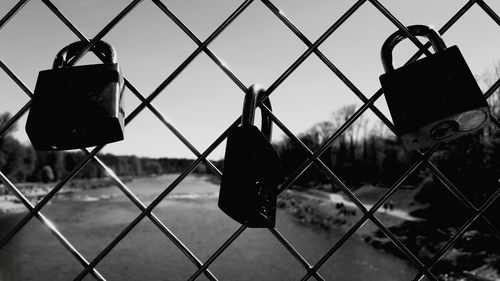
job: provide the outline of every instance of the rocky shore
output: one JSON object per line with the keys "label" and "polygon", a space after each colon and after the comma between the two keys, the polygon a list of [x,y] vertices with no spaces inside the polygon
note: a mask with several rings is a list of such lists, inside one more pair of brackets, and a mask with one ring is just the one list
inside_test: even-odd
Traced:
{"label": "rocky shore", "polygon": [[[498,269],[500,265],[500,253],[493,250],[489,252],[481,249],[486,245],[498,244],[498,240],[491,236],[482,234],[475,230],[470,230],[463,235],[464,243],[459,243],[442,258],[433,269],[433,273],[437,274],[442,281],[500,281],[500,275]],[[362,212],[357,209],[352,202],[336,201],[337,196],[343,197],[339,193],[332,197],[330,193],[318,190],[309,190],[294,187],[281,194],[278,200],[278,207],[286,210],[295,216],[300,223],[323,229],[327,231],[334,228],[346,231],[362,217]],[[385,206],[374,215],[400,239],[404,244],[424,262],[429,262],[437,251],[443,246],[456,230],[450,228],[446,231],[438,228],[429,228],[424,219],[412,217],[407,210],[390,210]],[[376,248],[407,259],[404,255],[373,223],[367,222],[357,231],[355,236]],[[415,209],[423,206],[417,206],[408,204],[408,209]],[[366,208],[371,208],[369,204],[362,200]]]}
{"label": "rocky shore", "polygon": [[21,203],[17,201],[16,197],[11,195],[2,195],[4,196],[0,196],[0,216],[7,214],[23,212],[27,209],[21,204]]}
{"label": "rocky shore", "polygon": [[[72,192],[84,190],[102,188],[111,186],[115,184],[113,180],[109,178],[99,178],[97,179],[74,179],[69,182],[58,192],[56,196],[66,195]],[[27,209],[17,197],[8,191],[4,185],[0,185],[0,216],[3,215],[15,213],[21,213],[27,211]],[[35,203],[42,198],[54,187],[56,183],[20,183],[15,186],[33,203]],[[132,180],[132,178],[122,178],[122,181],[127,182]]]}

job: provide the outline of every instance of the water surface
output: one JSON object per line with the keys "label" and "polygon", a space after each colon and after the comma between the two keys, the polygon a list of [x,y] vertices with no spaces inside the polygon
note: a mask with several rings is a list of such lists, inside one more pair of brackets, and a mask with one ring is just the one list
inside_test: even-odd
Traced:
{"label": "water surface", "polygon": [[[56,198],[41,211],[54,222],[68,239],[89,261],[96,257],[140,212],[123,194],[117,187],[76,192],[69,196]],[[203,263],[240,227],[217,208],[218,186],[208,182],[203,178],[188,176],[153,212]],[[187,280],[197,269],[183,253],[146,217],[96,267],[107,280]],[[35,218],[5,247],[0,252],[0,281],[32,280],[43,281],[71,280],[82,270],[82,266],[68,253],[57,239]],[[268,229],[247,229],[209,268],[219,280],[299,280],[306,272],[302,265],[278,242]],[[319,271],[325,279],[344,281],[357,280],[388,281],[411,280],[416,271],[408,263],[388,254],[374,249],[354,236]],[[344,233],[338,231],[325,231],[298,224],[293,217],[282,210],[278,210],[277,230],[312,264],[319,260]],[[147,205],[176,178],[174,174],[159,177],[136,179],[126,185]],[[22,214],[0,217],[0,238],[21,218]],[[208,280],[202,274],[197,280]],[[90,275],[84,280],[95,280]]]}

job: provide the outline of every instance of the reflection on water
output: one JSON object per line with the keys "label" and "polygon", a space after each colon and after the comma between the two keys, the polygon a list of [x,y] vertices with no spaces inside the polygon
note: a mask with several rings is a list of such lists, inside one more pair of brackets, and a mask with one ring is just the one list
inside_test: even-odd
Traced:
{"label": "reflection on water", "polygon": [[[89,260],[97,256],[140,212],[116,187],[77,192],[54,200],[42,210],[57,226],[73,245]],[[217,208],[217,186],[197,177],[189,176],[154,210],[154,214],[203,262],[238,229],[239,225],[231,220]],[[103,276],[109,280],[187,280],[197,269],[147,217],[123,239],[97,267]],[[69,254],[51,233],[38,220],[32,220],[0,253],[0,281],[35,280],[71,280],[82,270],[82,266]],[[306,271],[266,229],[247,229],[209,268],[219,280],[299,280]],[[328,280],[378,280],[383,281],[410,280],[416,271],[405,262],[382,252],[375,250],[357,238],[351,238],[333,259],[321,269],[321,274]],[[335,231],[325,232],[297,224],[286,212],[278,210],[277,228],[311,264],[320,259],[343,234]],[[153,178],[136,179],[127,185],[146,205],[152,202],[156,196],[174,180],[176,176],[170,175]],[[0,238],[20,219],[23,215],[11,215],[0,220]],[[198,280],[208,280],[202,274]],[[84,280],[94,280],[89,276]]]}

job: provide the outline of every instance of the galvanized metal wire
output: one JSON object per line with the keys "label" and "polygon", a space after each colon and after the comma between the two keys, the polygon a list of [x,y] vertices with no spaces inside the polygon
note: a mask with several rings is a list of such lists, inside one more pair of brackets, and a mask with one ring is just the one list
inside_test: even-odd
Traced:
{"label": "galvanized metal wire", "polygon": [[[296,36],[308,47],[269,87],[258,103],[261,108],[286,135],[301,149],[306,153],[307,157],[287,178],[280,188],[280,192],[286,191],[312,165],[316,165],[357,207],[364,214],[329,250],[325,249],[324,255],[314,263],[307,261],[276,227],[268,230],[287,251],[307,272],[300,280],[307,280],[311,277],[321,280],[325,280],[319,273],[320,268],[369,220],[383,232],[419,271],[412,280],[419,280],[425,276],[431,280],[438,280],[431,270],[460,239],[473,223],[479,220],[486,224],[493,235],[500,240],[500,233],[498,229],[484,213],[500,196],[500,189],[490,195],[480,207],[475,206],[430,159],[439,146],[436,146],[424,152],[420,152],[419,159],[411,165],[371,208],[367,209],[345,183],[320,159],[321,155],[369,109],[395,134],[394,126],[384,114],[375,106],[375,102],[384,94],[381,88],[369,97],[364,93],[326,56],[318,48],[361,7],[370,3],[398,29],[405,33],[419,50],[406,63],[411,63],[424,54],[429,55],[430,42],[423,44],[409,32],[403,23],[388,8],[376,0],[358,0],[315,41],[310,41],[292,21],[283,14],[271,0],[261,0],[265,7]],[[164,14],[198,46],[194,51],[147,96],[143,95],[130,81],[125,78],[125,85],[137,98],[141,103],[126,117],[126,126],[146,108],[193,153],[196,159],[147,206],[96,155],[105,146],[99,146],[90,151],[82,149],[85,154],[84,159],[49,191],[47,195],[34,206],[12,182],[0,170],[0,180],[27,208],[28,212],[4,237],[0,237],[0,250],[4,247],[35,217],[40,220],[83,267],[76,280],[82,280],[90,273],[96,280],[107,280],[95,268],[122,240],[131,231],[146,217],[198,268],[187,280],[194,280],[203,273],[209,280],[219,280],[208,268],[245,231],[247,227],[241,226],[224,241],[206,261],[202,262],[153,212],[154,208],[178,186],[199,164],[204,163],[216,177],[222,178],[222,173],[206,157],[224,141],[230,128],[238,125],[239,117],[203,152],[198,151],[184,135],[152,103],[186,68],[199,54],[204,53],[213,61],[244,94],[249,88],[210,50],[209,46],[236,19],[244,13],[255,0],[244,0],[203,42],[160,0],[151,0]],[[109,176],[128,199],[140,210],[140,214],[107,245],[90,263],[54,225],[41,211],[46,204],[80,171],[92,161]],[[263,100],[271,95],[311,54],[315,54],[364,104],[316,150],[312,151],[268,108],[262,104]],[[424,263],[393,234],[374,214],[401,186],[404,181],[423,167],[427,167],[445,187],[451,197],[458,199],[473,214],[428,263]],[[65,26],[87,45],[69,64],[74,64],[89,51],[93,51],[99,58],[103,59],[101,54],[93,50],[93,46],[107,34],[143,1],[139,0],[132,1],[90,40],[49,0],[40,0]],[[0,58],[0,67],[19,87],[31,99],[15,113],[0,129],[0,138],[30,109],[33,93]],[[443,35],[476,4],[480,9],[500,27],[500,18],[488,4],[481,0],[469,0],[438,31]],[[31,0],[20,0],[0,21],[0,31],[27,3]],[[499,79],[484,94],[487,99],[500,87]],[[500,123],[494,116],[490,116],[493,124],[500,130]]]}

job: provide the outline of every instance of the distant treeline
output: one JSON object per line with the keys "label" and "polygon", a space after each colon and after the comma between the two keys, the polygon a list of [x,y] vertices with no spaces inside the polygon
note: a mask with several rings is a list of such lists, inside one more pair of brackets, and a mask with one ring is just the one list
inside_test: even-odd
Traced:
{"label": "distant treeline", "polygon": [[[413,163],[420,159],[419,154],[407,152],[393,133],[383,124],[366,118],[364,114],[334,141],[326,145],[320,158],[327,168],[331,170],[351,189],[366,183],[387,186],[393,185]],[[492,189],[498,180],[500,163],[500,132],[495,126],[490,126],[481,132],[444,145],[431,157],[431,161],[453,181],[464,187],[474,186],[473,191],[481,194]],[[85,156],[82,152],[44,152],[36,151],[29,145],[22,144],[11,135],[15,128],[11,128],[7,133],[0,137],[0,170],[13,181],[47,181],[60,179],[82,162]],[[119,176],[143,176],[183,172],[194,160],[192,159],[150,158],[131,156],[118,156],[110,154],[98,154],[99,158]],[[356,105],[347,105],[332,113],[330,120],[320,122],[297,136],[313,153],[320,148],[356,111]],[[309,158],[309,154],[288,137],[274,144],[280,155],[282,170],[282,182],[293,174],[301,164]],[[325,172],[313,162],[294,182],[303,186],[329,186],[333,191],[338,188]],[[439,181],[430,169],[429,164],[423,162],[413,174],[404,180],[403,185],[416,186],[426,183]],[[76,178],[93,178],[105,176],[105,172],[92,161],[77,174]],[[488,100],[492,115],[500,118],[500,93],[498,89]],[[202,162],[194,173],[212,173]],[[485,83],[491,85],[500,75],[500,69],[490,79],[482,78]],[[0,126],[8,121],[10,117],[9,113],[0,114]],[[223,159],[213,164],[222,171]]]}
{"label": "distant treeline", "polygon": [[[390,186],[419,158],[418,153],[410,153],[405,150],[395,136],[390,134],[385,125],[380,124],[374,125],[361,118],[327,147],[319,159],[352,189],[364,183]],[[86,158],[83,152],[36,151],[29,145],[22,144],[10,134],[6,134],[0,138],[0,170],[12,180],[19,182],[31,182],[59,180],[80,164]],[[472,179],[463,179],[469,183],[473,178],[479,182],[488,177],[497,176],[500,156],[500,133],[491,127],[478,134],[470,136],[443,146],[431,159],[452,178],[460,179],[467,175],[471,175]],[[119,156],[111,154],[98,154],[99,159],[120,176],[143,176],[183,172],[194,160],[192,159],[160,158],[152,158],[132,156]],[[313,152],[322,146],[341,124],[351,117],[356,110],[356,106],[345,106],[333,114],[332,120],[319,123],[297,137]],[[283,180],[290,176],[309,156],[304,149],[288,138],[274,144],[280,155]],[[305,186],[331,185],[333,181],[314,162],[305,172],[301,173],[295,183]],[[106,176],[106,172],[92,161],[74,177],[79,178],[96,178]],[[417,185],[432,174],[424,164],[418,171],[404,181],[405,185]],[[193,172],[197,173],[211,173],[202,162]],[[5,113],[0,116],[0,125],[9,119],[9,114]],[[213,164],[222,171],[223,159]],[[492,107],[492,112],[498,115],[498,107]],[[335,190],[336,185],[330,187]]]}
{"label": "distant treeline", "polygon": [[[60,179],[76,168],[84,160],[86,155],[82,152],[42,151],[35,151],[32,146],[23,144],[11,135],[15,128],[11,128],[7,133],[0,137],[0,170],[11,180],[15,182],[48,182]],[[152,158],[132,156],[119,156],[111,154],[98,154],[98,158],[116,174],[119,176],[144,176],[157,175],[167,173],[179,173],[185,170],[194,160],[181,158]],[[76,174],[75,178],[92,178],[105,177],[107,173],[92,161]],[[0,115],[0,126],[10,119],[10,113],[5,113]],[[202,163],[195,169],[194,173],[206,173],[205,165]]]}
{"label": "distant treeline", "polygon": [[[450,202],[451,194],[439,181],[446,179],[437,177],[437,172],[431,170],[435,167],[442,171],[451,182],[473,201],[478,202],[498,188],[500,176],[500,130],[491,125],[479,132],[442,145],[430,158],[432,164],[425,162],[421,163],[410,176],[404,179],[402,185],[412,188],[423,187],[420,198],[424,202],[432,202],[436,205],[445,201],[449,205],[456,202]],[[320,158],[325,165],[329,169],[351,190],[366,184],[390,187],[396,183],[410,167],[421,159],[419,152],[409,152],[405,150],[399,140],[381,125],[364,126],[366,120],[360,119],[334,142],[327,146]],[[348,106],[343,108],[334,114],[340,123],[327,121],[319,123],[297,137],[313,152],[317,151],[339,127],[346,120],[355,113],[355,106]],[[280,156],[284,176],[283,180],[292,175],[302,163],[308,159],[310,154],[292,140],[287,138],[276,144]],[[331,191],[339,191],[339,186],[317,164],[313,163],[294,181],[298,186],[315,188],[321,186]],[[500,117],[500,106],[491,106],[493,115]]]}

